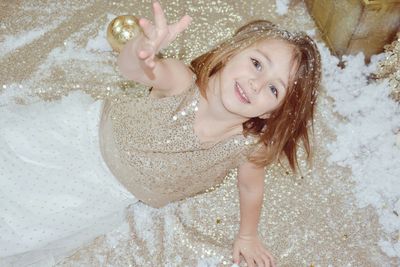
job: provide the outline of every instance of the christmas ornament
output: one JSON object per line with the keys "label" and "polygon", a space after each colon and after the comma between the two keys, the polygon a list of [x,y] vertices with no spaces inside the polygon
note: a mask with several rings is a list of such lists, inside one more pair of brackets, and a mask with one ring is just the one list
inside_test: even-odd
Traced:
{"label": "christmas ornament", "polygon": [[107,39],[114,51],[119,52],[121,51],[126,42],[132,39],[138,35],[141,30],[138,22],[138,18],[132,15],[122,15],[113,19],[108,26],[107,31]]}

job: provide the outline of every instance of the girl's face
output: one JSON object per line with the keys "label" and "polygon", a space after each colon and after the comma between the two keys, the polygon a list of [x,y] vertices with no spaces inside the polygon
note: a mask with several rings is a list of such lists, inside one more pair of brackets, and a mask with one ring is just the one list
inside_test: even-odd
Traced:
{"label": "girl's face", "polygon": [[267,118],[271,112],[275,110],[283,100],[286,94],[289,80],[289,76],[294,70],[296,65],[293,61],[293,49],[287,42],[277,39],[265,39],[233,56],[226,64],[220,73],[220,97],[225,109],[230,112],[248,119],[254,117]]}

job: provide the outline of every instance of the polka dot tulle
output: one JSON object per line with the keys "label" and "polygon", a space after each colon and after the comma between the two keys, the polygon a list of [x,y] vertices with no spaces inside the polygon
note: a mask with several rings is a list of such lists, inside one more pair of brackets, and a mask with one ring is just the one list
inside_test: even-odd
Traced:
{"label": "polka dot tulle", "polygon": [[[98,127],[100,102],[94,102],[87,95],[77,92],[62,100],[50,103],[41,102],[25,106],[13,104],[1,107],[0,128],[1,163],[0,168],[0,256],[11,262],[15,262],[17,267],[25,257],[29,262],[36,258],[56,258],[69,249],[88,241],[118,225],[124,217],[124,207],[137,201],[132,195],[124,191],[107,168],[100,154],[98,142]],[[46,251],[53,249],[50,256]],[[14,258],[10,255],[20,255]]]}

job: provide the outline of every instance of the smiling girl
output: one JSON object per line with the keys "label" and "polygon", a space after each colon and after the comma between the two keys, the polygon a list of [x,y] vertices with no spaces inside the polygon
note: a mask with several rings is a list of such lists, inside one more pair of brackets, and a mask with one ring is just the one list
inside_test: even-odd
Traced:
{"label": "smiling girl", "polygon": [[[268,21],[259,20],[248,23],[237,30],[233,37],[192,61],[189,67],[177,59],[158,59],[156,54],[174,40],[178,34],[188,27],[191,19],[188,15],[175,24],[168,26],[159,2],[153,2],[155,25],[143,18],[139,22],[144,33],[127,43],[118,59],[120,70],[125,77],[151,87],[148,96],[141,100],[123,100],[106,104],[103,115],[103,127],[110,129],[111,135],[117,138],[104,137],[103,155],[111,170],[120,182],[140,200],[154,207],[159,207],[171,202],[195,195],[219,183],[230,168],[238,167],[238,183],[240,195],[240,229],[233,246],[233,261],[238,264],[241,254],[249,266],[275,266],[272,255],[265,248],[257,233],[264,189],[264,167],[286,156],[292,169],[296,169],[298,143],[302,142],[309,156],[310,148],[308,131],[313,119],[314,105],[320,78],[320,57],[314,42],[304,33],[293,34],[278,27]],[[119,137],[128,135],[132,137],[128,143]],[[130,120],[110,119],[128,115]],[[151,178],[155,173],[160,173],[161,177]],[[152,114],[144,115],[143,108]],[[143,166],[144,161],[149,163],[149,168]],[[140,125],[140,130],[132,129]],[[144,126],[143,115],[147,121]],[[125,164],[119,159],[124,158]],[[118,155],[117,161],[113,155]]]}
{"label": "smiling girl", "polygon": [[[232,252],[233,261],[239,265],[242,255],[248,266],[275,266],[273,258],[257,231],[263,202],[265,167],[286,157],[293,171],[297,166],[296,153],[301,142],[310,156],[309,129],[312,125],[315,100],[320,78],[320,58],[315,43],[304,33],[290,33],[265,20],[252,21],[239,28],[232,37],[192,61],[189,66],[176,59],[161,59],[155,56],[189,26],[191,18],[185,15],[178,23],[168,25],[160,4],[153,2],[154,24],[144,18],[139,21],[143,33],[127,43],[117,59],[120,71],[127,78],[146,85],[129,94],[121,94],[112,99],[94,102],[78,92],[72,94],[58,102],[23,105],[10,104],[0,106],[0,143],[2,148],[0,172],[0,266],[53,266],[76,249],[99,235],[116,229],[125,218],[129,224],[132,244],[127,253],[117,253],[126,263],[110,264],[117,266],[195,266],[200,257],[188,237],[205,237],[189,225],[188,236],[180,235],[170,216],[154,216],[154,224],[149,223],[148,209],[158,215],[174,206],[177,210],[172,213],[185,217],[179,223],[189,218],[180,204],[190,203],[193,197],[221,184],[230,170],[237,169],[240,209],[240,225],[235,237],[218,243],[214,234],[208,236],[214,239],[203,247],[210,249],[222,248],[225,252],[213,251],[220,261],[217,265],[227,265],[221,259]],[[200,202],[198,210],[204,208],[207,212],[216,206],[204,193],[209,202]],[[190,250],[184,252],[169,245],[174,242],[188,244]],[[234,228],[234,222],[219,223],[227,228]],[[151,239],[146,246],[143,241],[146,237]],[[107,264],[97,257],[101,262],[92,266]]]}

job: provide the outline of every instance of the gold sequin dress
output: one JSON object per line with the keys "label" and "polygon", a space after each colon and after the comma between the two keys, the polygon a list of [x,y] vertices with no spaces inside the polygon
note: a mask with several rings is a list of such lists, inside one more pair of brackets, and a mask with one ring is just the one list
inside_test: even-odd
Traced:
{"label": "gold sequin dress", "polygon": [[100,128],[100,138],[102,153],[109,167],[119,181],[137,198],[154,207],[161,207],[171,202],[193,196],[206,190],[220,183],[229,170],[238,166],[255,145],[255,138],[250,136],[246,137],[240,134],[214,144],[205,144],[200,142],[193,130],[193,124],[200,94],[194,82],[189,90],[179,95],[161,98],[152,97],[149,93],[144,92],[142,97],[128,97],[105,101]]}

